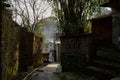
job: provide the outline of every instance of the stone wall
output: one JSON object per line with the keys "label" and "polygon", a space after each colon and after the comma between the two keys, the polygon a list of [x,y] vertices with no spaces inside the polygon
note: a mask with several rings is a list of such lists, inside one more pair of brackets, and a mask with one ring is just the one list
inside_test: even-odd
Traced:
{"label": "stone wall", "polygon": [[108,46],[113,44],[117,45],[119,43],[118,38],[120,35],[120,14],[114,14],[114,15],[103,17],[96,19],[91,20],[92,22],[92,32],[94,41],[96,45],[100,46],[103,45],[101,46],[106,46],[107,45]]}
{"label": "stone wall", "polygon": [[21,72],[23,72],[27,71],[28,66],[32,66],[33,62],[33,61],[32,58],[33,60],[32,54],[33,56],[33,40],[34,34],[30,32],[28,32],[26,28],[20,28],[19,35],[19,71]]}
{"label": "stone wall", "polygon": [[90,20],[92,21],[92,29],[93,39],[96,46],[107,46],[112,45],[112,27],[113,29],[112,24],[112,16],[107,16],[103,17]]}
{"label": "stone wall", "polygon": [[32,66],[36,66],[34,67],[41,65],[42,63],[42,51],[41,53],[42,38],[40,37],[38,37],[31,32],[28,32],[26,28],[21,27],[11,19],[7,13],[5,15],[3,12],[2,17],[3,15],[2,26],[2,48],[1,59],[2,57],[1,62],[2,60],[1,64],[1,68],[2,78],[1,80],[14,80],[15,77],[18,76],[19,73],[23,72],[27,72],[29,67]]}
{"label": "stone wall", "polygon": [[19,45],[18,42],[18,37],[19,27],[15,25],[13,21],[9,18],[9,16],[3,13],[2,16],[3,16],[2,21],[2,52],[1,57],[2,63],[1,68],[2,66],[1,70],[2,68],[1,76],[2,74],[2,80],[12,80],[13,77],[17,76],[18,72],[18,57],[19,53],[18,46]]}
{"label": "stone wall", "polygon": [[34,60],[33,67],[35,68],[42,65],[43,64],[42,57],[42,45],[43,39],[42,38],[35,35],[34,35],[33,48],[33,62]]}
{"label": "stone wall", "polygon": [[89,35],[84,35],[80,36],[73,36],[69,37],[71,36],[67,37],[68,36],[61,37],[61,60],[62,70],[65,71],[72,71],[77,70],[82,66],[88,65],[90,61],[92,54],[92,37]]}

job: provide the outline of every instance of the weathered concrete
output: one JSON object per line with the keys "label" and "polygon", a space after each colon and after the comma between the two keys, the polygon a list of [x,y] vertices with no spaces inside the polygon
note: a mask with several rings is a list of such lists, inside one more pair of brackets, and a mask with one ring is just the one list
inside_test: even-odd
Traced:
{"label": "weathered concrete", "polygon": [[32,71],[32,74],[28,75],[29,76],[24,79],[25,80],[59,80],[59,78],[57,77],[58,76],[53,73],[56,72],[57,68],[58,68],[59,64],[55,63],[51,63],[53,64],[50,64],[46,66],[41,69],[41,68],[36,69],[33,73]]}

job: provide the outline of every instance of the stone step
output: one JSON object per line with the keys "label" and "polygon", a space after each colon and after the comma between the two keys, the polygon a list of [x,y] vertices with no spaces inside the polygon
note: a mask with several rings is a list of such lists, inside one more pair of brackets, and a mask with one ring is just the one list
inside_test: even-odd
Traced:
{"label": "stone step", "polygon": [[120,63],[114,62],[113,60],[113,62],[105,60],[94,60],[92,64],[92,65],[101,67],[105,69],[109,69],[113,70],[120,71]]}
{"label": "stone step", "polygon": [[116,77],[109,80],[120,80],[120,76]]}
{"label": "stone step", "polygon": [[113,61],[120,61],[120,50],[119,50],[114,47],[100,47],[102,48],[98,48],[96,56],[98,58],[104,58],[106,60],[107,59]]}
{"label": "stone step", "polygon": [[[84,67],[84,68],[79,71],[81,71],[86,74],[93,76],[94,76],[99,80],[109,80],[114,77],[112,73],[115,73],[107,70],[106,72],[104,69],[103,69],[99,67],[93,66],[92,65],[90,66]],[[108,75],[108,73],[109,73],[109,74]]]}
{"label": "stone step", "polygon": [[114,76],[112,77],[120,76],[120,61],[112,60],[113,59],[101,58],[100,57],[95,59],[94,59],[90,66],[87,66],[87,68],[93,70],[97,72],[103,73],[104,74]]}
{"label": "stone step", "polygon": [[87,66],[86,68],[97,72],[98,73],[105,74],[103,75],[114,77],[118,75],[118,73],[117,72],[113,70],[105,69],[101,67],[91,66]]}

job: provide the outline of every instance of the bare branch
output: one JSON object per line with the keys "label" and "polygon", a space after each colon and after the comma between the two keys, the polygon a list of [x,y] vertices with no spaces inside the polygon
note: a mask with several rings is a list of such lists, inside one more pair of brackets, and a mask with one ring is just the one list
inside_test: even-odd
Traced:
{"label": "bare branch", "polygon": [[38,27],[36,26],[40,18],[41,19],[42,18],[44,13],[47,13],[45,12],[51,8],[47,6],[49,5],[45,5],[45,1],[43,0],[13,0],[15,3],[14,9],[15,7],[14,12],[16,16],[15,15],[16,19],[18,15],[20,17],[22,21],[20,22],[22,22],[21,25],[25,26],[23,27],[27,27],[30,29],[28,30],[33,30],[34,32],[35,27]]}

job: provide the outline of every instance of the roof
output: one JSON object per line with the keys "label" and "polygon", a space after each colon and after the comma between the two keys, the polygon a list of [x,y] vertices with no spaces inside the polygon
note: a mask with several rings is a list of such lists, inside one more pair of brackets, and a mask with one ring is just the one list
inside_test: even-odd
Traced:
{"label": "roof", "polygon": [[111,12],[110,14],[99,16],[101,17],[97,17],[90,19],[90,21],[95,20],[101,19],[105,18],[112,17],[113,14]]}
{"label": "roof", "polygon": [[109,2],[107,2],[101,5],[103,7],[111,7],[116,9],[120,9],[120,0],[109,0]]}

